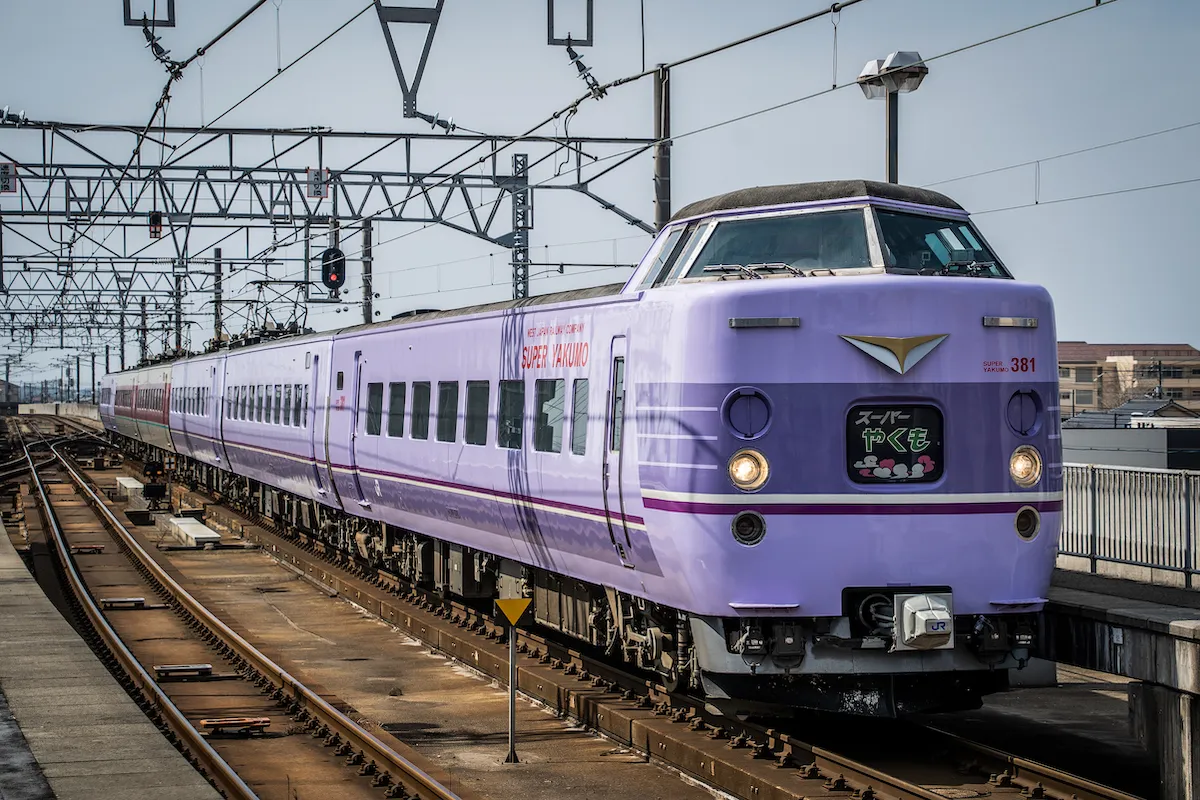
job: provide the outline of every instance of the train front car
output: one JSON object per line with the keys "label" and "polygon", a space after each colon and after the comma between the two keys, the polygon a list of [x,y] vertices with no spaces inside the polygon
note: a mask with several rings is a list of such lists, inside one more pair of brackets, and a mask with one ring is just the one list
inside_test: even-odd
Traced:
{"label": "train front car", "polygon": [[940,193],[859,181],[749,189],[691,205],[680,212],[630,283],[643,290],[630,369],[637,415],[639,475],[648,528],[686,571],[686,596],[674,601],[690,613],[692,643],[706,693],[716,705],[751,712],[759,703],[882,716],[975,707],[982,695],[1007,687],[1008,668],[1024,666],[1037,641],[1036,614],[1044,604],[1056,551],[1062,496],[1055,333],[1052,303],[1044,288],[1015,281],[959,206]]}

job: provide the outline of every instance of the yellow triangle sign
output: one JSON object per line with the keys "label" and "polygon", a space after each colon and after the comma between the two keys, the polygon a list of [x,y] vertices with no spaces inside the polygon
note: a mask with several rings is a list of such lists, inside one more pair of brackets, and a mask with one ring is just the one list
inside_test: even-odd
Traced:
{"label": "yellow triangle sign", "polygon": [[509,599],[497,599],[495,602],[496,605],[512,625],[516,625],[518,621],[532,602],[532,598],[511,598]]}

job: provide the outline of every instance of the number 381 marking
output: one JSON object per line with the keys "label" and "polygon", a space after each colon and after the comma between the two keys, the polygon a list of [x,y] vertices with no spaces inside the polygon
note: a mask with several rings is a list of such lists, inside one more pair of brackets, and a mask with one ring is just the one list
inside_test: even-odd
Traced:
{"label": "number 381 marking", "polygon": [[1014,357],[1010,359],[1010,370],[1013,372],[1036,372],[1036,358],[1020,358]]}

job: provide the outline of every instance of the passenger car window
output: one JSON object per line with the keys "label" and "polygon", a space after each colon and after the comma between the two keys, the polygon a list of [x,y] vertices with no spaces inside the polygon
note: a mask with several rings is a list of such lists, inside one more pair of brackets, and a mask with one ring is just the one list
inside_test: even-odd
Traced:
{"label": "passenger car window", "polygon": [[276,384],[274,394],[275,405],[274,410],[274,424],[280,424],[281,420],[282,396],[282,385]]}
{"label": "passenger car window", "polygon": [[387,436],[392,437],[399,437],[403,436],[406,384],[402,382],[394,382],[389,384],[389,400]]}
{"label": "passenger car window", "polygon": [[284,385],[283,401],[283,424],[287,426],[291,426],[292,408],[292,384]]}
{"label": "passenger car window", "polygon": [[498,431],[498,445],[503,448],[518,449],[522,448],[524,400],[524,381],[499,381]]}
{"label": "passenger car window", "polygon": [[466,387],[467,392],[465,418],[465,440],[467,444],[478,445],[486,445],[490,386],[489,381],[468,381]]}
{"label": "passenger car window", "polygon": [[429,382],[413,382],[412,417],[410,432],[411,438],[425,440],[429,437],[429,420],[431,393],[431,386]]}
{"label": "passenger car window", "polygon": [[367,435],[376,436],[381,434],[383,401],[383,383],[367,383],[367,394],[365,427]]}
{"label": "passenger car window", "polygon": [[575,379],[573,387],[572,409],[571,452],[576,455],[585,455],[586,451],[589,393],[589,379]]}
{"label": "passenger car window", "polygon": [[561,452],[565,415],[565,406],[566,396],[564,379],[538,380],[535,383],[536,412],[534,438],[534,449],[543,452]]}
{"label": "passenger car window", "polygon": [[439,382],[437,429],[437,440],[444,442],[451,442],[456,441],[458,400],[459,386],[458,382]]}
{"label": "passenger car window", "polygon": [[304,426],[302,415],[302,409],[301,402],[302,392],[304,387],[300,384],[296,384],[294,387],[293,426],[300,427]]}

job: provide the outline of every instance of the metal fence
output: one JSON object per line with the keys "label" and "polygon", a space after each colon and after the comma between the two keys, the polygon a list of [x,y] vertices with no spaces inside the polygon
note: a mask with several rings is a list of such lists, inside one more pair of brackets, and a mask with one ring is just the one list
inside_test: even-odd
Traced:
{"label": "metal fence", "polygon": [[1089,558],[1091,572],[1097,572],[1097,562],[1103,561],[1184,573],[1186,586],[1191,587],[1198,569],[1197,522],[1200,518],[1200,472],[1143,468],[1066,464],[1064,468],[1064,505],[1059,554]]}

